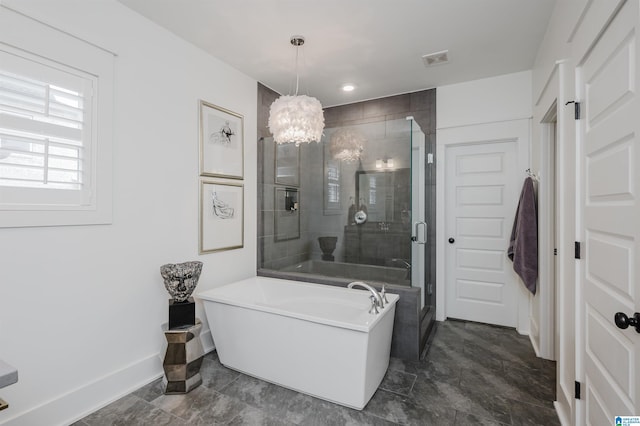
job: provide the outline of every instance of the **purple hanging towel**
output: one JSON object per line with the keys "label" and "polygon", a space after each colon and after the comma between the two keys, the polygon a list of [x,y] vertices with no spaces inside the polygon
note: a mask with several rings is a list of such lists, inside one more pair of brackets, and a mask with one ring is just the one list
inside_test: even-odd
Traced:
{"label": "purple hanging towel", "polygon": [[536,293],[536,282],[538,275],[537,213],[537,204],[533,181],[532,177],[527,177],[524,183],[515,217],[511,235],[510,242],[507,252],[508,257],[513,261],[513,269],[520,277],[529,291],[534,294]]}

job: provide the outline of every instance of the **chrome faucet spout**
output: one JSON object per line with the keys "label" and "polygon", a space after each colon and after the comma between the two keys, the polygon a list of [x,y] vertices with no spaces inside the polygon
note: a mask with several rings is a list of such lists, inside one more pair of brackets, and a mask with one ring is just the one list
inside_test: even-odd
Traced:
{"label": "chrome faucet spout", "polygon": [[370,285],[360,281],[357,281],[349,283],[347,287],[351,289],[354,287],[358,286],[370,291],[372,294],[373,299],[374,297],[375,303],[379,308],[384,308],[384,301],[382,297],[378,291]]}

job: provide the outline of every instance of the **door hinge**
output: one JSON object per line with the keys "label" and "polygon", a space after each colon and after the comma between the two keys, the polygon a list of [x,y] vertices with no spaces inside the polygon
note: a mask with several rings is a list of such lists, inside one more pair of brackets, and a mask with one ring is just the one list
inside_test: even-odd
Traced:
{"label": "door hinge", "polygon": [[557,248],[554,248],[553,252],[554,256],[557,256],[558,255],[558,251]]}
{"label": "door hinge", "polygon": [[575,259],[581,259],[581,243],[577,241],[574,243]]}
{"label": "door hinge", "polygon": [[427,156],[427,164],[433,164],[434,162],[434,154],[432,153],[428,153]]}
{"label": "door hinge", "polygon": [[572,103],[574,104],[574,114],[575,120],[580,120],[581,118],[580,113],[581,111],[580,106],[580,102],[574,101],[569,101],[564,104],[567,105],[568,105]]}
{"label": "door hinge", "polygon": [[576,381],[575,382],[575,399],[581,399],[581,386],[580,382]]}
{"label": "door hinge", "polygon": [[433,284],[431,283],[430,282],[427,286],[427,294],[429,295],[433,294]]}

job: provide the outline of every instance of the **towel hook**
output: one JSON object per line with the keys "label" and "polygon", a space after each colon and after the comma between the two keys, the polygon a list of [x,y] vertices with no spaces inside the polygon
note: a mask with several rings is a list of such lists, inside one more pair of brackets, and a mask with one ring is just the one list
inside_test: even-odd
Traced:
{"label": "towel hook", "polygon": [[539,176],[536,174],[532,172],[530,168],[529,168],[525,171],[528,175],[528,176],[535,180],[539,180]]}

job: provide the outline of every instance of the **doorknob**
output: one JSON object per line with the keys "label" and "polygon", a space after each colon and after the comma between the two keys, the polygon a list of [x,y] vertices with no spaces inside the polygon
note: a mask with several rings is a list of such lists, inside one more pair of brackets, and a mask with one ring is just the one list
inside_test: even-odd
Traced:
{"label": "doorknob", "polygon": [[451,245],[452,244],[455,242],[455,239],[451,237],[448,239],[448,241]]}
{"label": "doorknob", "polygon": [[621,329],[625,329],[631,326],[635,327],[636,332],[640,333],[640,313],[635,312],[633,316],[634,317],[630,318],[625,314],[621,312],[617,312],[614,317],[614,320],[617,327]]}

